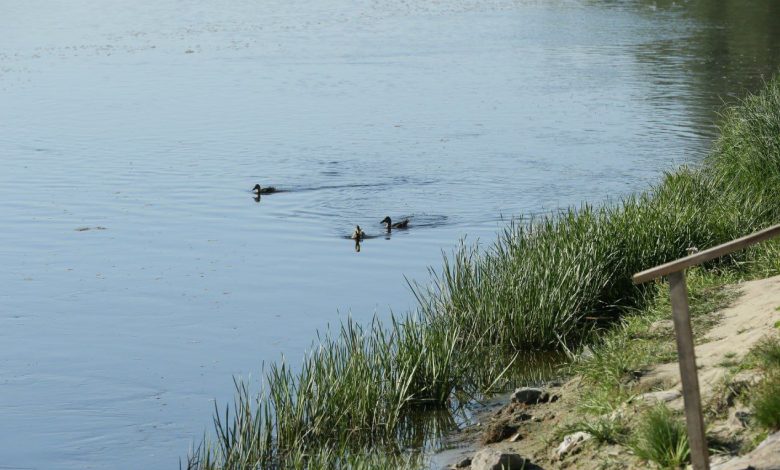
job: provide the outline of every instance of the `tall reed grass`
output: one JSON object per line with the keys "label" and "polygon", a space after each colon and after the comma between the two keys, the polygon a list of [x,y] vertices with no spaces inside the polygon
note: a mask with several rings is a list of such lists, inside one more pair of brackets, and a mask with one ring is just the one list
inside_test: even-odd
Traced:
{"label": "tall reed grass", "polygon": [[[599,207],[586,205],[543,217],[515,220],[488,249],[464,244],[443,262],[428,284],[410,284],[419,302],[418,310],[382,323],[378,320],[365,327],[348,320],[336,334],[321,334],[301,366],[291,367],[286,361],[269,366],[261,393],[252,396],[245,383],[237,382],[237,396],[233,406],[215,414],[213,438],[205,440],[188,458],[188,468],[358,468],[362,465],[415,466],[419,461],[399,459],[410,414],[421,408],[447,407],[456,392],[474,396],[501,385],[503,375],[511,365],[518,365],[522,352],[563,349],[594,339],[594,332],[642,303],[652,286],[633,286],[629,276],[638,271],[685,255],[689,247],[710,247],[780,221],[780,78],[767,83],[765,90],[724,111],[720,139],[702,164],[667,173],[657,185],[642,193]],[[744,254],[738,253],[716,262],[726,269],[740,269]]]}

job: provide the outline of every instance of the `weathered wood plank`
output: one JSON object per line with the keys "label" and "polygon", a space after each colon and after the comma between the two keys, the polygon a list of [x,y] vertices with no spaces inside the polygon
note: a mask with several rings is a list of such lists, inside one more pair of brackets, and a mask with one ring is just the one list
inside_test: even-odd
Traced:
{"label": "weathered wood plank", "polygon": [[681,271],[689,267],[694,266],[752,245],[776,236],[780,235],[780,224],[768,228],[729,242],[698,252],[671,262],[654,267],[635,274],[632,279],[635,284],[640,284],[668,274]]}
{"label": "weathered wood plank", "polygon": [[684,272],[674,272],[669,274],[670,290],[673,318],[675,328],[678,354],[678,359],[682,382],[687,428],[692,462],[694,470],[709,470],[709,462],[696,365],[694,347],[694,342],[689,313],[688,296]]}

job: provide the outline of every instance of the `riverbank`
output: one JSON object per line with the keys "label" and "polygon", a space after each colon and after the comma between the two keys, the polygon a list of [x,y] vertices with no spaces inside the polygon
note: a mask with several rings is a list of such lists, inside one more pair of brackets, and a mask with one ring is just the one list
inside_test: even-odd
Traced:
{"label": "riverbank", "polygon": [[[462,430],[459,450],[449,452],[454,468],[482,470],[503,459],[509,470],[524,462],[527,468],[646,469],[649,461],[662,467],[677,466],[685,461],[687,452],[685,436],[647,436],[647,432],[667,425],[684,430],[682,396],[669,307],[659,298],[658,305],[626,321],[599,344],[581,351],[568,367],[567,381],[543,388],[548,398],[542,401],[525,399],[531,394],[515,392],[501,408],[484,413],[479,423]],[[780,276],[724,285],[718,275],[695,270],[691,273],[694,327],[697,331],[697,360],[712,462],[718,468],[739,468],[738,463],[759,468],[778,461],[780,446],[768,435],[779,430],[757,418],[768,386],[777,387],[777,355],[780,351]],[[766,439],[770,439],[759,454],[753,451]],[[653,442],[653,452],[647,452],[648,442]]]}
{"label": "riverbank", "polygon": [[[588,205],[549,216],[514,222],[488,250],[465,245],[447,260],[430,284],[412,286],[419,302],[418,311],[366,326],[347,321],[338,332],[322,334],[298,369],[283,363],[270,365],[265,376],[265,391],[256,398],[243,383],[237,385],[239,392],[234,407],[216,415],[214,441],[205,441],[188,459],[188,468],[317,468],[419,465],[406,451],[410,445],[401,438],[405,424],[421,409],[448,408],[471,397],[485,396],[508,386],[519,354],[527,351],[578,350],[589,345],[608,345],[633,317],[645,322],[649,315],[636,315],[662,305],[659,285],[633,286],[629,277],[642,269],[683,256],[688,248],[713,246],[751,232],[780,220],[780,101],[780,79],[774,79],[762,92],[725,111],[721,136],[712,153],[699,168],[681,168],[644,193],[596,208]],[[704,273],[718,281],[778,272],[778,246],[769,243],[706,265]],[[616,353],[628,350],[643,358],[657,354],[651,349],[634,350],[633,342],[613,345]],[[621,375],[611,377],[598,368],[591,371],[599,384],[622,379]],[[622,397],[596,386],[593,397],[609,401]]]}

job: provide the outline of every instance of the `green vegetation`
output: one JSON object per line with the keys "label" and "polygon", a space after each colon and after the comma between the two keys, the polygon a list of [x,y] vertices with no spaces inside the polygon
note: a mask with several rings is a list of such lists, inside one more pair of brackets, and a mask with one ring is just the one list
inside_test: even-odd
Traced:
{"label": "green vegetation", "polygon": [[757,366],[761,368],[767,373],[771,373],[775,371],[780,371],[780,339],[776,338],[764,338],[751,352],[752,359],[757,362]]}
{"label": "green vegetation", "polygon": [[772,431],[780,430],[780,375],[776,373],[768,377],[759,385],[756,396],[753,400],[753,412],[756,420],[759,424]]}
{"label": "green vegetation", "polygon": [[[579,403],[580,412],[597,415],[610,412],[634,395],[635,381],[654,364],[676,361],[676,350],[670,314],[671,309],[667,286],[660,283],[660,288],[647,297],[641,309],[631,311],[625,315],[619,324],[600,334],[589,353],[578,357],[569,363],[565,369],[566,375],[579,375],[587,391]],[[700,337],[717,319],[713,314],[731,303],[737,295],[736,291],[724,286],[737,280],[733,272],[721,272],[713,270],[691,269],[686,276],[690,301],[690,310],[694,332]]]}
{"label": "green vegetation", "polygon": [[[233,407],[215,414],[215,440],[207,440],[189,456],[188,468],[356,468],[362,465],[415,465],[397,460],[409,443],[420,441],[405,425],[420,409],[447,408],[455,396],[474,397],[505,385],[523,352],[574,348],[595,343],[593,359],[578,365],[584,376],[607,383],[590,405],[601,412],[615,401],[614,391],[629,393],[622,384],[649,362],[673,359],[673,349],[656,350],[657,340],[641,331],[668,309],[658,283],[634,287],[629,277],[637,271],[686,255],[687,248],[713,246],[780,221],[780,110],[780,79],[775,79],[762,92],[725,111],[721,137],[711,155],[697,168],[680,168],[646,192],[598,208],[587,205],[556,214],[512,223],[487,250],[464,245],[448,258],[429,286],[411,285],[419,302],[418,311],[365,327],[347,321],[336,334],[322,334],[299,368],[283,362],[269,366],[262,393],[254,397],[241,382]],[[692,305],[708,313],[730,297],[707,288],[740,278],[780,272],[778,244],[768,244],[726,257],[690,274]],[[666,427],[669,435],[638,434],[638,448],[656,462],[683,462],[688,451],[676,438],[673,419],[657,409],[646,420]],[[697,328],[706,328],[711,319],[694,311]],[[617,434],[605,428],[605,441]]]}
{"label": "green vegetation", "polygon": [[644,460],[653,462],[662,468],[673,469],[683,467],[688,461],[690,453],[685,423],[682,418],[675,416],[665,405],[659,405],[647,411],[642,417],[636,429],[631,447],[636,454]]}
{"label": "green vegetation", "polygon": [[597,443],[612,444],[617,444],[625,442],[629,434],[630,428],[623,418],[619,416],[612,417],[606,416],[598,416],[600,417],[579,420],[562,428],[555,433],[556,440],[558,443],[563,436],[579,432],[585,432],[591,435]]}
{"label": "green vegetation", "polygon": [[759,384],[751,401],[753,414],[757,423],[770,431],[780,430],[780,338],[774,337],[764,339],[751,353],[758,366],[764,371],[765,376],[763,381]]}

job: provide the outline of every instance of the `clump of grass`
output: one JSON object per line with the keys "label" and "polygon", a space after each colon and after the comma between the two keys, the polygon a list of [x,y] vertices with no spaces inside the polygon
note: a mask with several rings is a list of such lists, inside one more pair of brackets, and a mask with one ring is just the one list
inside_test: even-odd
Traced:
{"label": "clump of grass", "polygon": [[629,435],[629,428],[626,422],[620,417],[614,417],[603,416],[593,419],[580,420],[564,427],[557,435],[560,437],[573,433],[580,432],[585,432],[591,435],[597,442],[607,444],[617,444],[626,442]]}
{"label": "clump of grass", "polygon": [[763,92],[746,97],[739,106],[727,108],[723,114],[723,123],[720,127],[721,135],[716,144],[716,148],[708,159],[707,173],[722,190],[734,221],[751,223],[757,220],[769,220],[776,221],[780,215],[780,194],[774,190],[780,182],[780,166],[777,158],[780,153],[780,118],[777,113],[780,106],[780,81],[776,78],[769,82]]}
{"label": "clump of grass", "polygon": [[749,352],[743,359],[739,365],[737,370],[759,369],[766,374],[768,374],[774,371],[780,370],[780,337],[771,335],[760,340]]}
{"label": "clump of grass", "polygon": [[[606,331],[599,332],[591,349],[591,354],[578,358],[566,365],[566,374],[581,376],[588,391],[578,407],[587,413],[600,414],[609,412],[632,395],[635,382],[647,369],[655,364],[674,361],[677,357],[672,329],[653,329],[658,322],[669,321],[670,305],[667,286],[660,284],[662,288],[648,294],[641,309],[634,309],[624,316],[620,323]],[[698,269],[689,271],[688,279],[689,295],[691,299],[691,313],[695,330],[700,334],[715,322],[715,312],[729,304],[737,295],[735,290],[727,288],[722,284],[733,281],[732,275]]]}
{"label": "clump of grass", "polygon": [[648,410],[642,417],[636,429],[630,446],[636,455],[644,460],[653,462],[662,468],[670,469],[684,467],[689,460],[690,452],[685,424],[681,418],[677,417],[664,405],[659,405]]}
{"label": "clump of grass", "polygon": [[774,372],[763,380],[758,386],[752,401],[752,408],[754,417],[757,423],[766,428],[773,431],[780,430],[780,373]]}
{"label": "clump of grass", "polygon": [[673,344],[650,340],[634,339],[618,330],[606,334],[603,342],[593,348],[593,355],[585,360],[572,363],[569,367],[569,372],[579,374],[588,390],[578,407],[584,411],[593,414],[601,414],[609,412],[630,397],[635,380],[639,378],[650,364],[672,360],[675,356]]}
{"label": "clump of grass", "polygon": [[[445,323],[427,322],[419,316],[410,314],[402,318],[392,317],[389,326],[375,320],[367,329],[348,319],[336,333],[323,333],[297,370],[284,361],[269,365],[262,393],[251,397],[246,382],[236,381],[236,397],[232,406],[216,412],[214,422],[216,439],[203,445],[191,454],[190,461],[195,463],[194,468],[286,468],[303,455],[318,455],[319,450],[349,449],[376,448],[391,453],[409,445],[420,445],[428,438],[416,432],[419,423],[409,417],[416,410],[427,408],[446,408],[457,388],[473,396],[477,390],[472,381],[464,380],[466,368],[483,367],[495,381],[500,379],[502,372],[487,364],[488,358],[472,352],[467,345],[461,344],[464,336],[456,329],[447,329]],[[436,420],[428,429],[441,429],[441,420]]]}
{"label": "clump of grass", "polygon": [[755,346],[751,352],[751,354],[756,360],[761,368],[768,372],[780,370],[780,338],[776,337],[767,337],[762,340]]}
{"label": "clump of grass", "polygon": [[751,352],[750,356],[754,363],[764,371],[765,376],[761,383],[757,386],[750,401],[755,421],[765,428],[771,431],[780,430],[780,337],[767,337],[757,344]]}

